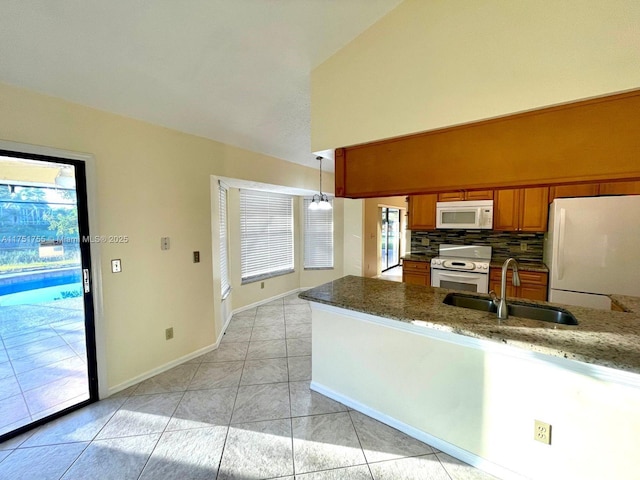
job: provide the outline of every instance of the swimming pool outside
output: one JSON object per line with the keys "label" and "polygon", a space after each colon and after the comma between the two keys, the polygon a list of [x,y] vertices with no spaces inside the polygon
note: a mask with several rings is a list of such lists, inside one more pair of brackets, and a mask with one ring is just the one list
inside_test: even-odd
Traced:
{"label": "swimming pool outside", "polygon": [[40,288],[4,295],[0,295],[0,306],[10,306],[30,304],[38,304],[48,302],[52,302],[68,298],[73,298],[82,296],[82,282],[73,283],[49,287]]}

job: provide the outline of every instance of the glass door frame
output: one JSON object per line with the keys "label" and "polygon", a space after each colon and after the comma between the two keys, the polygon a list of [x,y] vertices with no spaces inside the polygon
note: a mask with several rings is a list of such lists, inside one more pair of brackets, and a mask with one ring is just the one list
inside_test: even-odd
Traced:
{"label": "glass door frame", "polygon": [[75,173],[81,262],[81,270],[88,270],[89,291],[83,294],[85,325],[85,341],[87,349],[87,376],[89,395],[88,399],[20,427],[0,436],[0,442],[4,441],[81,408],[98,400],[100,395],[100,388],[98,372],[98,343],[96,339],[96,297],[101,298],[96,290],[96,285],[100,287],[99,277],[92,266],[95,262],[99,266],[99,257],[90,242],[84,242],[83,238],[90,238],[90,221],[93,217],[90,206],[89,175],[88,170],[92,168],[93,156],[57,150],[52,148],[29,145],[0,140],[0,155],[14,158],[72,165]]}
{"label": "glass door frame", "polygon": [[[387,230],[387,235],[384,235],[384,221],[383,219],[386,210],[386,224],[389,225],[389,210],[393,210],[398,212],[397,249],[397,263],[391,266],[387,265],[388,255],[385,255],[385,261],[381,261],[381,273],[401,265],[401,254],[402,230],[401,225],[402,213],[402,209],[398,207],[393,207],[381,206],[381,213],[380,217],[381,221],[381,247],[380,252],[384,251],[387,252],[389,251],[383,247],[388,246],[388,227]],[[384,263],[387,268],[382,268]]]}

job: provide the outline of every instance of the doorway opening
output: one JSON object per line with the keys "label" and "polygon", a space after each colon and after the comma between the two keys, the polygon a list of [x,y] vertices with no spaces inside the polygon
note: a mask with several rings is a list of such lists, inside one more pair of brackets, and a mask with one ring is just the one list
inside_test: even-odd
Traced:
{"label": "doorway opening", "polygon": [[401,227],[400,222],[401,216],[401,212],[399,208],[381,207],[381,271],[384,272],[399,266],[400,262],[401,238]]}
{"label": "doorway opening", "polygon": [[82,161],[0,150],[0,409],[3,413],[0,423],[0,441],[96,400],[98,393],[90,254],[90,246],[85,165]]}

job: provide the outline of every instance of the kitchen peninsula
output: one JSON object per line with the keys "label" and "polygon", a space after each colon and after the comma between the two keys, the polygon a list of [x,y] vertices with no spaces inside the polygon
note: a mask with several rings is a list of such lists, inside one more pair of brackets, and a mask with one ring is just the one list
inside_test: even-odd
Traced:
{"label": "kitchen peninsula", "polygon": [[[467,462],[505,478],[632,478],[640,469],[634,447],[640,427],[640,312],[602,311],[568,306],[580,323],[573,327],[511,317],[499,323],[494,314],[444,305],[442,301],[448,290],[349,276],[299,294],[313,304],[312,388],[401,430]],[[547,446],[533,440],[534,419],[552,424],[552,444]],[[634,299],[612,297],[621,308],[634,306]]]}

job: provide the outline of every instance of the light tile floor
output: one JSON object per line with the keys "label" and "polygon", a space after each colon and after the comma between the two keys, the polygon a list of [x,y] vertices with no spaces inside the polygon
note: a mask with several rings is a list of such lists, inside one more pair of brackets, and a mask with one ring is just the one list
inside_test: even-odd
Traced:
{"label": "light tile floor", "polygon": [[311,313],[308,303],[292,296],[235,315],[218,349],[138,384],[105,400],[96,403],[0,445],[0,478],[77,479],[237,479],[246,480],[279,478],[288,480],[375,479],[485,480],[494,478],[389,427],[309,389],[311,374]]}
{"label": "light tile floor", "polygon": [[82,298],[70,298],[42,304],[7,306],[0,306],[0,435],[89,398],[88,388],[83,305]]}
{"label": "light tile floor", "polygon": [[386,280],[398,282],[402,282],[402,277],[403,273],[402,266],[398,266],[385,271],[380,274],[379,278]]}

